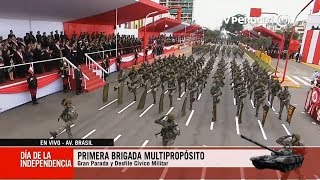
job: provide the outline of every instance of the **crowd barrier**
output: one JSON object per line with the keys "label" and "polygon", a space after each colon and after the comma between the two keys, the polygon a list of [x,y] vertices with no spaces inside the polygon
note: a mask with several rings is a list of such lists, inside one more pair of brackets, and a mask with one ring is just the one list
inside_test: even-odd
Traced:
{"label": "crowd barrier", "polygon": [[271,65],[272,59],[270,56],[258,50],[256,50],[255,55],[261,59],[266,63],[270,65]]}
{"label": "crowd barrier", "polygon": [[[6,85],[0,86],[0,113],[21,105],[22,105],[31,101],[31,97],[29,91],[29,90],[26,78],[25,80],[18,82]],[[45,97],[46,96],[63,90],[62,81],[59,74],[56,69],[56,71],[49,72],[43,75],[38,77],[38,83],[37,98]],[[67,58],[64,57],[60,58],[52,59],[35,62],[16,65],[10,66],[1,67],[1,69],[5,69],[13,67],[17,68],[18,67],[25,66],[26,68],[33,67],[38,64],[50,62],[55,62],[59,61],[66,62],[70,70],[69,72],[70,78],[69,80],[75,79],[74,70],[78,68],[73,64],[67,59]],[[86,84],[89,79],[90,78],[83,74],[84,78],[83,78],[85,88],[86,88]]]}

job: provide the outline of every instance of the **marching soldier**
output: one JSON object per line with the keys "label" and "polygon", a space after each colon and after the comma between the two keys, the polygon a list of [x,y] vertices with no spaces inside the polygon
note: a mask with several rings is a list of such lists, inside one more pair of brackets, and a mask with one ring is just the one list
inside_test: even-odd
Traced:
{"label": "marching soldier", "polygon": [[189,96],[190,100],[190,108],[188,109],[192,110],[192,107],[193,103],[195,100],[194,96],[196,91],[197,91],[198,87],[197,82],[195,80],[191,80],[191,83],[190,81],[188,89],[190,93],[190,98]]}
{"label": "marching soldier", "polygon": [[126,84],[124,84],[127,77],[125,72],[121,69],[118,74],[118,83],[119,83],[117,87],[114,87],[114,91],[118,90],[118,88],[125,85]]}
{"label": "marching soldier", "polygon": [[212,122],[215,122],[216,120],[216,112],[217,114],[216,108],[217,104],[221,101],[220,100],[219,98],[222,94],[221,90],[219,86],[212,86],[212,87],[210,91],[210,92],[213,97],[213,103],[212,118]]}
{"label": "marching soldier", "polygon": [[284,108],[284,105],[288,111],[288,108],[290,103],[291,95],[289,91],[288,92],[288,88],[287,86],[283,88],[285,89],[283,90],[282,90],[278,93],[278,97],[280,101],[280,108],[279,115],[278,119],[281,120],[282,114],[282,112]]}
{"label": "marching soldier", "polygon": [[61,103],[61,105],[63,105],[65,109],[64,110],[58,119],[58,123],[61,118],[64,122],[64,123],[57,131],[51,132],[50,131],[51,136],[55,139],[57,136],[59,134],[65,129],[67,133],[69,138],[72,139],[73,137],[71,130],[71,125],[73,125],[76,121],[78,117],[78,114],[75,107],[72,105],[72,101],[69,99],[63,99]]}
{"label": "marching soldier", "polygon": [[156,96],[157,88],[160,86],[161,82],[160,78],[155,73],[155,76],[151,77],[151,87],[153,98],[153,104],[156,104]]}
{"label": "marching soldier", "polygon": [[68,69],[67,64],[68,63],[64,62],[62,67],[60,68],[59,73],[60,75],[63,80],[63,88],[65,94],[69,89],[69,67]]}
{"label": "marching soldier", "polygon": [[[255,87],[254,94],[254,105],[256,109],[256,113],[255,116],[258,117],[259,111],[261,104],[265,101],[266,97],[266,90],[264,85],[263,84],[259,84]],[[261,82],[260,80],[259,82]]]}
{"label": "marching soldier", "polygon": [[[281,89],[281,85],[279,81],[277,80],[273,80],[273,82],[269,87],[268,100],[270,103],[270,107],[272,107],[274,99],[275,95],[276,97],[277,95]],[[270,97],[271,95],[271,99],[270,101]]]}
{"label": "marching soldier", "polygon": [[[175,119],[174,115],[170,114],[168,116],[164,116],[159,119],[156,120],[155,123],[161,125],[162,127],[161,131],[160,133],[156,134],[156,136],[159,134],[162,136],[162,145],[165,146],[171,146],[173,145],[176,138],[176,137],[180,135],[180,130],[178,125],[176,121],[175,123]],[[165,120],[166,119],[168,120]]]}

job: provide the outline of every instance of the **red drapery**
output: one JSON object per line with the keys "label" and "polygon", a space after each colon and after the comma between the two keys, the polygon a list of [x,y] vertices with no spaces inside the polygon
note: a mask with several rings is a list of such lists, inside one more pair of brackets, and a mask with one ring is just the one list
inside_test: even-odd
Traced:
{"label": "red drapery", "polygon": [[[0,94],[12,94],[25,92],[29,91],[28,85],[26,81],[12,86],[11,86],[1,89],[0,90]],[[50,84],[60,78],[59,74],[53,74],[42,78],[38,78],[38,89],[46,86]]]}

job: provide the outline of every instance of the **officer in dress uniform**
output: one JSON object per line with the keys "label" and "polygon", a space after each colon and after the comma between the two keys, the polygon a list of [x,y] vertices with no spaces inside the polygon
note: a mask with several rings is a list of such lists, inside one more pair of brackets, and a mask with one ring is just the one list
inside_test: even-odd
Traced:
{"label": "officer in dress uniform", "polygon": [[32,102],[34,106],[38,104],[36,97],[38,85],[37,81],[37,77],[35,76],[34,71],[32,67],[30,67],[28,71],[29,75],[28,74],[27,81],[28,85],[31,96]]}
{"label": "officer in dress uniform", "polygon": [[67,66],[67,64],[65,61],[63,64],[63,67],[60,68],[59,73],[61,77],[63,80],[63,88],[65,94],[69,89],[69,70]]}
{"label": "officer in dress uniform", "polygon": [[51,136],[54,138],[55,138],[65,129],[67,133],[69,138],[72,139],[73,137],[71,130],[71,126],[77,121],[78,115],[78,114],[75,107],[73,105],[71,100],[66,98],[62,100],[61,105],[64,106],[64,109],[62,113],[58,119],[58,123],[61,118],[64,122],[64,124],[57,130],[53,132],[50,132]]}

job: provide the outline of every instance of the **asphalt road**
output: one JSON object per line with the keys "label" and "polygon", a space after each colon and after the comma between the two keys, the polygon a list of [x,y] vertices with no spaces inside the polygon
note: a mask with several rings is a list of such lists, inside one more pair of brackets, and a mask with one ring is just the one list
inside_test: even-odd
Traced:
{"label": "asphalt road", "polygon": [[[155,124],[154,120],[170,112],[176,115],[181,131],[181,136],[177,137],[175,142],[175,146],[252,146],[254,145],[241,139],[239,133],[270,146],[278,145],[275,142],[278,137],[293,133],[297,133],[301,134],[303,143],[309,146],[319,146],[320,129],[319,125],[312,124],[313,120],[307,115],[302,113],[305,100],[306,92],[309,87],[297,89],[291,89],[292,95],[292,104],[296,104],[297,106],[291,125],[285,122],[286,115],[283,115],[283,121],[277,120],[279,105],[276,99],[274,105],[274,111],[270,109],[266,123],[264,128],[258,124],[262,117],[262,109],[260,110],[259,118],[254,117],[255,111],[248,97],[246,99],[243,113],[242,124],[237,125],[235,116],[236,110],[230,84],[230,76],[227,76],[218,108],[217,113],[217,122],[211,124],[212,98],[209,91],[212,85],[211,76],[200,98],[194,103],[192,111],[188,110],[186,117],[180,117],[183,100],[186,95],[185,93],[181,100],[177,100],[178,92],[175,93],[173,102],[174,108],[170,108],[168,94],[165,95],[164,102],[164,113],[158,114],[158,103],[152,106],[153,99],[151,93],[148,94],[144,110],[137,110],[138,102],[133,101],[133,94],[129,92],[127,87],[125,87],[123,105],[118,105],[116,100],[116,92],[112,90],[116,83],[110,85],[109,102],[102,105],[102,88],[92,93],[84,94],[78,96],[71,92],[66,94],[62,93],[57,93],[43,98],[39,100],[40,105],[35,107],[30,104],[24,105],[0,114],[0,138],[50,138],[49,132],[59,128],[62,122],[57,123],[57,119],[64,108],[59,104],[63,98],[70,97],[74,103],[79,112],[79,118],[72,130],[75,138],[115,138],[115,146],[161,146],[161,137],[156,138],[155,133],[159,132],[161,127]],[[108,81],[112,81],[116,80],[117,74],[114,73],[110,76]],[[138,101],[142,95],[143,89],[138,89]],[[215,72],[217,63],[221,57],[218,57],[211,75]],[[60,138],[67,138],[66,132],[57,137]],[[304,68],[298,67],[307,76],[309,72],[304,72]],[[242,59],[237,59],[237,63],[241,63]],[[209,54],[204,58],[209,59]],[[157,93],[159,101],[160,93]],[[290,73],[296,70],[289,70]],[[145,114],[141,115],[145,110]]]}

